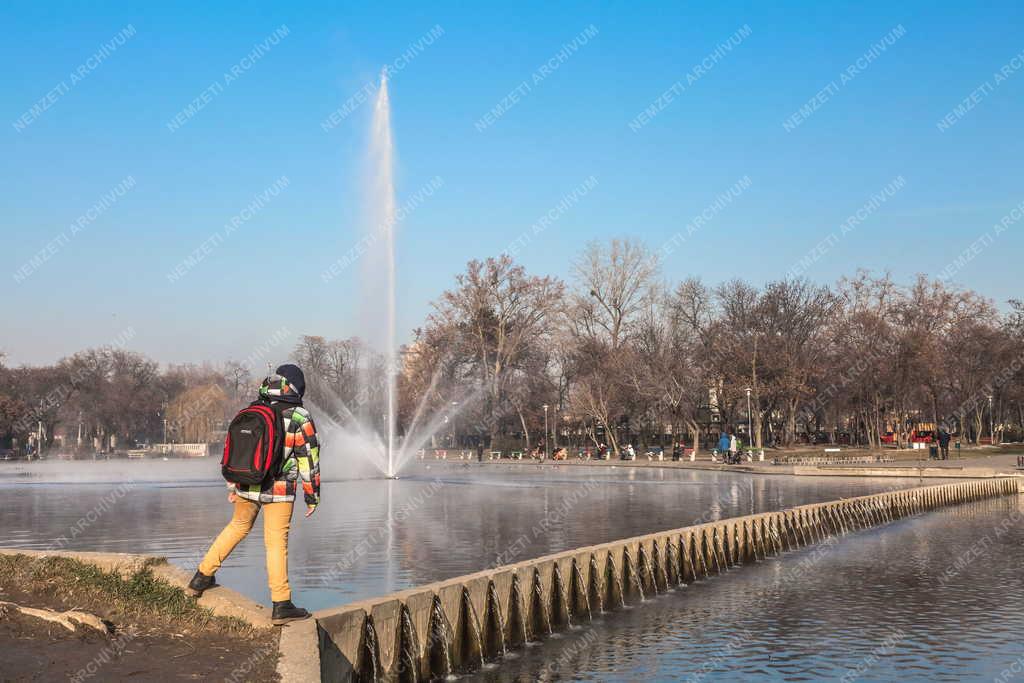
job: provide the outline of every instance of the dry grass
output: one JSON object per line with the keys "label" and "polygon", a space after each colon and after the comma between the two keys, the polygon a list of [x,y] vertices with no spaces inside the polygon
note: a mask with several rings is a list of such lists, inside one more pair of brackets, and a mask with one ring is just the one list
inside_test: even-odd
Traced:
{"label": "dry grass", "polygon": [[102,605],[130,619],[144,621],[153,619],[200,629],[211,629],[239,635],[250,635],[254,629],[241,619],[218,616],[200,605],[180,588],[171,585],[155,576],[147,564],[129,576],[122,576],[76,560],[62,557],[34,558],[22,555],[2,555],[0,559],[0,585],[7,590],[48,597],[65,604],[76,605],[85,604]]}

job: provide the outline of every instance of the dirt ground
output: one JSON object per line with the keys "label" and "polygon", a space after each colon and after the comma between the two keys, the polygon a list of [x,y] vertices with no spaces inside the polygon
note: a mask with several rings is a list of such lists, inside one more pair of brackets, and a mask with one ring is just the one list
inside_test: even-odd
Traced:
{"label": "dirt ground", "polygon": [[36,561],[19,556],[0,558],[0,600],[21,606],[62,611],[72,609],[94,614],[108,623],[110,632],[105,634],[80,625],[74,633],[58,623],[53,623],[9,609],[0,609],[0,681],[121,681],[227,680],[232,681],[277,681],[278,633],[272,630],[254,630],[237,621],[213,616],[180,591],[154,579],[147,570],[125,579],[67,559]]}

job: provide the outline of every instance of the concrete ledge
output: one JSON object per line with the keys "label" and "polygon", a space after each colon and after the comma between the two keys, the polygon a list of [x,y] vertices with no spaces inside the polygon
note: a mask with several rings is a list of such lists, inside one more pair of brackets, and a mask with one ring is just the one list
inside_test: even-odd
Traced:
{"label": "concrete ledge", "polygon": [[[768,462],[748,462],[732,465],[701,460],[696,462],[667,460],[663,461],[640,459],[634,461],[604,460],[524,461],[506,460],[463,463],[464,466],[566,467],[601,467],[613,469],[637,468],[693,470],[747,474],[803,476],[825,476],[929,478],[978,478],[1024,476],[1024,471],[1018,470],[1013,462],[1007,459],[1003,462],[986,463],[979,456],[953,460],[946,466],[940,466],[926,460],[897,460],[887,464],[838,464],[826,465],[772,464]],[[456,464],[460,461],[436,461],[437,464]]]}
{"label": "concrete ledge", "polygon": [[[196,602],[201,606],[211,610],[215,615],[237,618],[257,628],[268,628],[272,627],[269,609],[232,589],[222,586],[217,586],[204,592]],[[193,576],[178,567],[165,561],[151,568],[154,574],[172,585],[185,588]]]}
{"label": "concrete ledge", "polygon": [[793,466],[789,474],[800,476],[835,476],[880,478],[885,477],[916,478],[990,478],[1014,476],[984,467],[958,466],[939,467],[906,465],[905,466],[869,467],[851,467],[840,465],[819,465],[815,466]]}
{"label": "concrete ledge", "polygon": [[316,613],[322,679],[326,681],[373,680],[426,680],[479,670],[486,661],[499,661],[506,651],[550,636],[554,631],[589,620],[593,612],[615,610],[677,584],[705,579],[730,567],[823,541],[827,538],[886,523],[931,509],[986,498],[1019,494],[1022,480],[1014,478],[990,478],[982,480],[943,484],[851,498],[706,523],[568,551],[487,570]]}
{"label": "concrete ledge", "polygon": [[283,683],[307,683],[320,680],[320,659],[317,622],[313,619],[308,619],[303,621],[293,622],[280,628],[279,652],[280,656],[277,666],[277,672]]}

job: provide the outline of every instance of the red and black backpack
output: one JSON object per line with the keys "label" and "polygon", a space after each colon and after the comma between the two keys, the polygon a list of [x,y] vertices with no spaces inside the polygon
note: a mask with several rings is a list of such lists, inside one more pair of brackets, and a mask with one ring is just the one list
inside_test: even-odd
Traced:
{"label": "red and black backpack", "polygon": [[284,436],[283,419],[278,408],[266,401],[256,401],[237,413],[228,427],[222,462],[222,475],[226,481],[241,485],[256,485],[276,476],[281,466],[284,448]]}

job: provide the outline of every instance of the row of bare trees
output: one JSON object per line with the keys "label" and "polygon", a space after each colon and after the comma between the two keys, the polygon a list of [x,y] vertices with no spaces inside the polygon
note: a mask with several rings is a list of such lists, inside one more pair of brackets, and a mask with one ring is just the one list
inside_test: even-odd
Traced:
{"label": "row of bare trees", "polygon": [[[470,262],[402,351],[398,368],[400,433],[421,415],[461,408],[446,429],[457,444],[528,448],[549,439],[560,445],[608,444],[615,452],[627,441],[639,446],[683,442],[693,447],[715,438],[719,429],[736,429],[756,446],[824,439],[878,447],[884,437],[905,445],[914,429],[943,425],[966,440],[1020,438],[1024,415],[1024,304],[1011,300],[1007,314],[979,294],[922,275],[904,285],[885,275],[859,272],[827,287],[802,279],[777,280],[758,286],[736,279],[713,287],[694,279],[666,282],[656,255],[639,242],[614,240],[589,245],[573,260],[569,281],[530,274],[508,256]],[[160,367],[144,356],[117,347],[82,351],[51,366],[8,368],[0,361],[0,447],[24,441],[41,426],[47,443],[61,429],[85,445],[163,440],[204,441],[253,395],[254,378],[245,364]],[[304,335],[291,355],[306,371],[308,400],[322,413],[346,423],[352,417],[385,428],[387,377],[386,357],[354,338],[335,341]]]}
{"label": "row of bare trees", "polygon": [[[42,432],[44,447],[49,449],[57,437],[63,437],[64,450],[101,451],[130,448],[137,444],[158,442],[201,443],[219,439],[235,411],[256,397],[256,388],[265,373],[237,360],[222,364],[172,365],[163,368],[143,355],[118,347],[103,347],[78,352],[48,366],[6,367],[0,354],[0,449],[25,446]],[[301,336],[290,356],[305,369],[308,378],[307,399],[328,417],[345,421],[347,410],[381,418],[385,403],[384,356],[367,348],[358,338],[330,341],[318,336]]]}
{"label": "row of bare trees", "polygon": [[104,347],[78,352],[52,365],[14,368],[0,364],[0,448],[22,447],[41,433],[44,447],[49,449],[59,435],[64,437],[65,451],[80,448],[84,451],[130,448],[139,443],[166,440],[180,442],[203,442],[224,425],[238,405],[252,394],[250,371],[239,362],[229,362],[220,367],[187,365],[177,365],[161,370],[157,363],[138,353],[120,348]]}
{"label": "row of bare trees", "polygon": [[860,272],[829,287],[801,279],[776,280],[759,287],[738,279],[713,287],[694,279],[669,284],[662,277],[657,257],[638,242],[615,240],[588,245],[573,262],[570,282],[528,274],[508,256],[472,262],[441,297],[405,355],[402,410],[407,417],[422,400],[440,407],[454,400],[471,399],[460,425],[464,440],[529,446],[544,438],[544,405],[548,406],[552,438],[619,448],[625,439],[642,446],[680,441],[698,445],[724,428],[745,432],[751,424],[754,445],[790,445],[809,439],[843,440],[877,448],[884,436],[905,445],[914,429],[944,427],[971,441],[1012,430],[1017,439],[1024,419],[1024,307],[1010,301],[1010,314],[1000,315],[991,300],[923,275],[903,286],[889,276]]}

